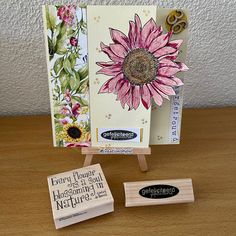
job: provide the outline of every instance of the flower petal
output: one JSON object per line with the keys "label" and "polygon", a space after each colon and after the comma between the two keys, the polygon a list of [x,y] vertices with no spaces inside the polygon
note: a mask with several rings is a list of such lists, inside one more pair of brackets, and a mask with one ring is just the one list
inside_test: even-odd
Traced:
{"label": "flower petal", "polygon": [[176,49],[172,47],[166,46],[164,47],[159,49],[153,53],[154,56],[158,58],[168,54],[171,54],[176,52]]}
{"label": "flower petal", "polygon": [[128,110],[131,110],[133,107],[133,103],[132,102],[133,96],[132,95],[134,86],[131,86],[129,91],[129,95],[127,100],[127,104],[129,108]]}
{"label": "flower petal", "polygon": [[138,86],[134,86],[132,94],[132,101],[133,107],[135,110],[139,107],[140,101],[140,87]]}
{"label": "flower petal", "polygon": [[163,84],[165,85],[172,86],[177,86],[177,83],[173,80],[169,78],[165,77],[158,76],[157,79],[159,81]]}
{"label": "flower petal", "polygon": [[177,86],[179,86],[184,85],[184,84],[181,79],[178,78],[174,76],[170,78],[172,79],[172,80],[176,82]]}
{"label": "flower petal", "polygon": [[127,101],[130,95],[130,88],[126,93],[120,100],[122,107],[124,108]]}
{"label": "flower petal", "polygon": [[123,62],[124,59],[120,57],[119,57],[113,53],[109,46],[108,46],[101,42],[100,47],[101,45],[101,50],[108,55],[108,56],[112,61],[119,62]]}
{"label": "flower petal", "polygon": [[98,72],[97,70],[96,74],[104,74],[109,76],[113,76],[118,74],[122,72],[122,69],[121,64],[118,63],[108,64],[105,66],[104,65],[106,64],[102,64],[98,62],[97,65],[102,65],[102,67]]}
{"label": "flower petal", "polygon": [[116,85],[123,77],[122,73],[121,73],[116,76],[108,80],[103,84],[98,93],[111,93],[115,91]]}
{"label": "flower petal", "polygon": [[175,40],[168,43],[168,46],[172,47],[178,50],[179,50],[180,47],[183,42],[183,40],[181,39],[177,40]]}
{"label": "flower petal", "polygon": [[155,88],[156,87],[151,84],[149,84],[148,87],[150,91],[155,103],[159,106],[161,106],[163,102],[163,100],[161,96],[157,91]]}
{"label": "flower petal", "polygon": [[124,80],[122,76],[117,82],[116,87],[115,85],[114,93],[117,94],[118,94],[119,91],[123,85],[126,81],[125,78]]}
{"label": "flower petal", "polygon": [[177,64],[180,71],[188,71],[189,69],[185,64],[180,62],[176,62],[176,64]]}
{"label": "flower petal", "polygon": [[115,64],[117,64],[112,61],[108,61],[110,62],[96,62],[97,65],[103,67],[111,66]]}
{"label": "flower petal", "polygon": [[136,38],[135,31],[135,23],[132,21],[130,21],[129,24],[129,31],[128,35],[130,43],[130,45],[131,49],[135,48],[135,42]]}
{"label": "flower petal", "polygon": [[165,85],[157,83],[155,83],[155,87],[162,92],[167,95],[175,95],[175,92],[172,87]]}
{"label": "flower petal", "polygon": [[130,88],[130,82],[127,80],[125,80],[125,81],[120,88],[118,92],[118,97],[117,98],[118,100],[122,100],[122,99],[126,94],[129,90]]}
{"label": "flower petal", "polygon": [[142,47],[145,47],[146,46],[145,42],[146,44],[147,39],[151,32],[155,31],[157,26],[156,25],[155,21],[154,21],[152,17],[144,26],[141,32],[141,43]]}
{"label": "flower petal", "polygon": [[179,67],[175,62],[166,58],[161,58],[163,59],[159,60],[159,67],[170,67],[168,66],[175,67]]}
{"label": "flower petal", "polygon": [[167,54],[160,57],[159,60],[159,61],[163,59],[163,58],[173,60],[173,61],[176,60],[178,55],[179,51],[175,51],[175,52],[171,54]]}
{"label": "flower petal", "polygon": [[135,15],[135,35],[136,33],[135,47],[138,48],[142,45],[140,45],[141,39],[141,34],[142,26],[140,18],[136,13]]}
{"label": "flower petal", "polygon": [[113,53],[117,56],[124,59],[128,52],[127,51],[121,44],[110,44],[109,46]]}
{"label": "flower petal", "polygon": [[162,96],[162,97],[168,99],[166,100],[170,100],[168,95],[167,95],[160,90],[156,87],[156,83],[158,86],[159,82],[156,80],[154,81],[153,81],[151,85],[152,85],[152,86],[158,94]]}
{"label": "flower petal", "polygon": [[107,80],[101,87],[98,93],[100,94],[101,93],[109,93],[109,87],[108,86],[110,82],[113,78],[112,78],[108,80]]}
{"label": "flower petal", "polygon": [[147,86],[145,85],[143,85],[140,89],[141,96],[141,100],[143,105],[146,109],[150,109],[149,108],[151,104],[151,95],[149,90]]}
{"label": "flower petal", "polygon": [[129,40],[127,36],[125,34],[118,30],[110,28],[110,31],[111,37],[114,43],[118,43],[122,45],[125,49],[129,50],[130,46]]}
{"label": "flower petal", "polygon": [[162,34],[162,30],[163,31],[161,26],[155,29],[155,30],[151,32],[147,38],[145,43],[144,48],[147,48],[145,49],[149,48],[149,47],[153,40]]}
{"label": "flower petal", "polygon": [[152,53],[156,51],[161,48],[162,48],[168,43],[172,33],[170,32],[169,32],[166,34],[161,35],[153,40],[148,48],[148,51]]}
{"label": "flower petal", "polygon": [[162,68],[158,68],[158,75],[166,77],[169,77],[180,71],[180,69],[176,67],[160,67]]}

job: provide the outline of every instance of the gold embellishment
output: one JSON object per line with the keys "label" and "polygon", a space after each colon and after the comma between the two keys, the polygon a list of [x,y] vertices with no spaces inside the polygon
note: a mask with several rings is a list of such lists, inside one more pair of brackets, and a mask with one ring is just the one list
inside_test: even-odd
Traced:
{"label": "gold embellishment", "polygon": [[100,16],[96,16],[98,17],[94,17],[94,20],[97,22],[99,22],[101,18]]}
{"label": "gold embellishment", "polygon": [[147,16],[150,14],[150,10],[143,10],[144,15]]}
{"label": "gold embellishment", "polygon": [[143,140],[143,128],[141,128],[140,131],[140,142],[144,141]]}
{"label": "gold embellishment", "polygon": [[166,27],[168,31],[170,31],[172,30],[174,34],[178,34],[182,32],[183,30],[187,28],[188,25],[187,18],[186,14],[181,10],[174,10],[169,13],[166,19]]}

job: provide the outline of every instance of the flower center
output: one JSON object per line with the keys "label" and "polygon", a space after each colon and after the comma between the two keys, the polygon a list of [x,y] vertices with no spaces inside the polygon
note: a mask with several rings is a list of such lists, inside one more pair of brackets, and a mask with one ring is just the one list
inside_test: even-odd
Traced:
{"label": "flower center", "polygon": [[80,138],[82,133],[79,128],[72,126],[74,127],[70,127],[67,131],[68,135],[72,138],[74,139],[79,138]]}
{"label": "flower center", "polygon": [[140,48],[136,49],[135,49],[128,53],[124,60],[123,65],[123,72],[126,78],[127,79],[133,84],[138,85],[142,85],[148,83],[153,80],[155,79],[157,71],[158,65],[158,61],[153,54],[152,54],[144,49]]}

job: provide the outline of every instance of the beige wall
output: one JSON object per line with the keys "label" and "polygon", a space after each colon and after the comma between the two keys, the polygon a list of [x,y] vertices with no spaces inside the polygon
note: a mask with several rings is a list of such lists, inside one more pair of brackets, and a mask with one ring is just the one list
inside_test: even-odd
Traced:
{"label": "beige wall", "polygon": [[[186,8],[190,9],[191,19],[189,49],[187,64],[190,68],[186,76],[185,85],[185,107],[225,106],[232,105],[236,105],[236,14],[236,7],[235,0],[214,0],[208,1],[204,0],[180,1],[175,0],[149,1],[103,1],[86,1],[91,4],[150,4],[168,7]],[[41,13],[41,5],[47,3],[66,3],[74,1],[54,1],[32,0],[2,0],[0,10],[0,91],[0,115],[33,114],[49,113],[49,101],[47,75]]]}

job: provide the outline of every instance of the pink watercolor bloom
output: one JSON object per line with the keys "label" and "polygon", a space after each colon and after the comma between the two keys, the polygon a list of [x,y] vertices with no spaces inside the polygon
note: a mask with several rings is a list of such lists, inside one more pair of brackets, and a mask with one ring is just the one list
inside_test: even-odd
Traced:
{"label": "pink watercolor bloom", "polygon": [[70,103],[71,101],[71,94],[69,90],[67,89],[65,93],[64,97],[66,101],[66,102]]}
{"label": "pink watercolor bloom", "polygon": [[76,6],[72,5],[67,5],[69,6],[64,5],[66,6],[60,6],[58,9],[57,14],[62,21],[67,25],[69,26],[73,25],[74,21],[75,23],[76,17]]}
{"label": "pink watercolor bloom", "polygon": [[61,109],[60,113],[64,115],[70,115],[71,114],[71,110],[69,106],[63,106]]}
{"label": "pink watercolor bloom", "polygon": [[63,125],[65,125],[69,123],[72,123],[73,120],[71,118],[67,117],[63,118],[65,119],[60,119],[59,122]]}
{"label": "pink watercolor bloom", "polygon": [[72,114],[76,117],[80,114],[79,111],[80,107],[81,107],[79,103],[76,103],[72,108]]}
{"label": "pink watercolor bloom", "polygon": [[91,146],[91,142],[87,141],[87,142],[73,143],[68,143],[67,142],[66,147],[87,147]]}
{"label": "pink watercolor bloom", "polygon": [[142,27],[140,17],[136,13],[134,22],[132,21],[129,22],[129,29],[128,36],[116,29],[110,29],[111,37],[113,41],[109,46],[101,42],[101,50],[112,60],[109,62],[96,62],[101,68],[96,74],[104,74],[112,77],[103,84],[98,93],[113,93],[117,95],[117,100],[119,100],[124,109],[127,103],[129,110],[138,108],[141,102],[146,109],[150,107],[152,98],[157,105],[161,106],[163,102],[163,98],[169,99],[169,95],[176,95],[173,87],[183,85],[182,81],[174,75],[178,72],[188,70],[188,67],[183,63],[175,61],[179,52],[179,49],[183,40],[178,40],[170,41],[172,31],[165,34],[163,34],[162,26],[158,27],[152,18]]}
{"label": "pink watercolor bloom", "polygon": [[78,39],[74,38],[76,37],[71,37],[70,40],[70,44],[75,47],[77,47],[78,43]]}

